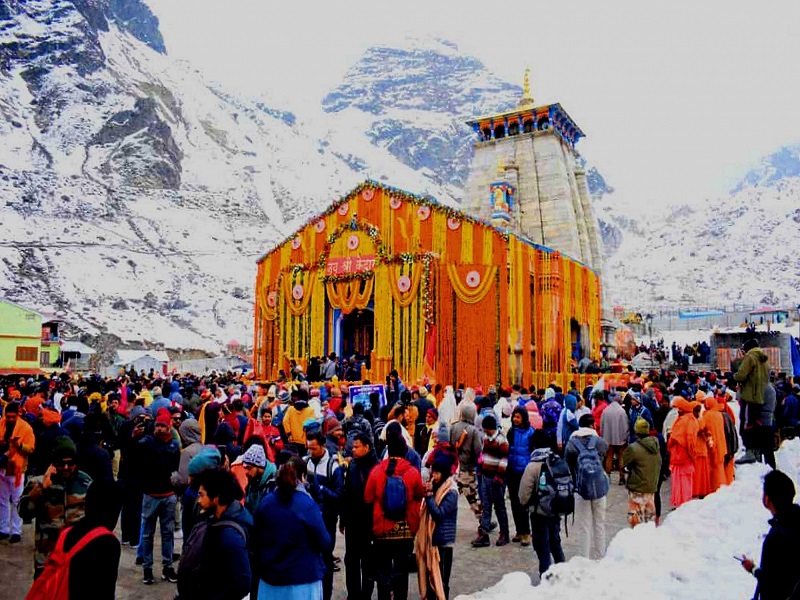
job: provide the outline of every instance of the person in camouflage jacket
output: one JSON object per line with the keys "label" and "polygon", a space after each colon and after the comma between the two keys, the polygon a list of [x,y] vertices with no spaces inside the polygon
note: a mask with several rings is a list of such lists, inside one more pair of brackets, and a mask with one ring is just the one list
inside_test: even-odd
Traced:
{"label": "person in camouflage jacket", "polygon": [[20,516],[27,522],[35,519],[34,579],[40,575],[48,557],[55,548],[59,535],[64,528],[74,525],[84,517],[86,495],[92,480],[88,475],[78,470],[76,445],[66,436],[57,439],[54,445],[51,465],[43,476],[31,478],[24,489],[19,508]]}

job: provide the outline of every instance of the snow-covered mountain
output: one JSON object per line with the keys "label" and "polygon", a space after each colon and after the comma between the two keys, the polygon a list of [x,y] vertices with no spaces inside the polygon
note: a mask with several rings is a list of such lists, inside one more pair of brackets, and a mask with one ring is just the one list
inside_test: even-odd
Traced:
{"label": "snow-covered mountain", "polygon": [[645,309],[661,306],[718,306],[736,303],[794,306],[800,296],[800,255],[797,251],[800,240],[800,177],[784,177],[768,186],[745,186],[730,196],[709,200],[701,204],[674,207],[668,215],[638,221],[636,231],[625,233],[620,247],[606,263],[606,298],[613,303]]}
{"label": "snow-covered mountain", "polygon": [[[113,333],[124,340],[159,341],[170,347],[218,348],[230,338],[249,339],[252,326],[252,286],[257,256],[332,199],[362,180],[371,169],[324,140],[312,137],[290,112],[273,109],[263,101],[240,100],[209,84],[190,66],[169,60],[155,18],[141,0],[0,0],[0,232],[0,289],[5,297],[42,310],[56,312],[88,333]],[[402,184],[418,189],[427,182],[411,168],[399,168]]]}
{"label": "snow-covered mountain", "polygon": [[[142,0],[0,0],[0,294],[24,304],[60,314],[83,331],[181,348],[217,349],[230,338],[251,339],[254,259],[331,201],[367,176],[456,204],[467,173],[473,139],[464,119],[514,105],[522,89],[491,74],[478,59],[463,55],[450,41],[416,38],[399,47],[371,47],[320,103],[319,112],[298,117],[287,107],[274,107],[268,98],[240,98],[207,81],[189,64],[170,60],[156,20]],[[636,210],[635,198],[626,203],[591,165],[588,178],[607,251],[605,287],[609,299],[636,306],[642,302],[674,303],[690,298],[695,304],[720,298],[784,300],[796,292],[791,283],[771,284],[767,275],[796,262],[788,252],[797,242],[798,188],[783,170],[777,179],[749,174],[735,196],[710,203],[707,209],[678,209],[662,220]],[[747,270],[759,264],[760,283]],[[770,234],[763,234],[764,223],[774,226]]]}

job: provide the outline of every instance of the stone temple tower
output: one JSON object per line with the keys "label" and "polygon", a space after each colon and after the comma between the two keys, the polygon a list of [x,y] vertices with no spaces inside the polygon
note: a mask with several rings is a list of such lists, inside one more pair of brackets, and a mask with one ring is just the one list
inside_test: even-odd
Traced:
{"label": "stone temple tower", "polygon": [[479,117],[468,122],[478,136],[465,191],[464,210],[541,245],[552,248],[591,267],[598,272],[602,270],[601,244],[598,224],[592,209],[585,172],[575,145],[584,134],[559,103],[536,107],[530,91],[529,70],[526,70],[522,97],[516,107],[506,112]]}

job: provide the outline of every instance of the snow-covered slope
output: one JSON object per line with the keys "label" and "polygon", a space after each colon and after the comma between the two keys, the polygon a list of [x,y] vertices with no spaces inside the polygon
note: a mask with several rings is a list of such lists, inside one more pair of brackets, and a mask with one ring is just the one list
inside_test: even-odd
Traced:
{"label": "snow-covered slope", "polygon": [[606,263],[606,298],[614,303],[646,309],[661,306],[712,306],[744,303],[794,305],[800,293],[800,255],[796,252],[800,239],[800,178],[789,176],[769,186],[747,186],[730,196],[711,200],[698,205],[678,206],[665,216],[640,219],[635,230],[626,232],[619,249]]}
{"label": "snow-covered slope", "polygon": [[[748,599],[753,596],[756,580],[744,571],[734,557],[744,554],[758,562],[762,543],[770,515],[762,505],[763,475],[770,469],[764,464],[737,466],[736,481],[702,500],[694,500],[669,513],[660,528],[650,524],[619,532],[610,543],[605,558],[597,562],[578,557],[551,567],[538,587],[532,587],[526,573],[510,573],[495,586],[469,596],[459,596],[457,600],[507,600],[557,598],[561,600],[583,599],[612,600],[635,596],[656,600],[670,600],[682,598],[702,598],[726,600]],[[778,468],[793,478],[796,487],[800,485],[800,439],[785,442],[777,455]]]}
{"label": "snow-covered slope", "polygon": [[[155,19],[141,0],[0,0],[0,199],[0,291],[9,298],[42,310],[55,311],[89,333],[111,332],[126,340],[160,341],[171,347],[217,348],[230,338],[249,339],[252,323],[252,286],[255,258],[293,226],[366,177],[369,167],[354,168],[325,142],[308,135],[291,113],[273,109],[262,102],[236,99],[207,84],[189,65],[172,62],[165,54]],[[407,168],[405,183],[417,187],[425,180]]]}

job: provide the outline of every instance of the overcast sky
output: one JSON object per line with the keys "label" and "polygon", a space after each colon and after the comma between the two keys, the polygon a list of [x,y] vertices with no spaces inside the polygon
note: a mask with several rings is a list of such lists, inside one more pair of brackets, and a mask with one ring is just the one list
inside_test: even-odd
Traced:
{"label": "overcast sky", "polygon": [[653,2],[571,1],[479,3],[438,0],[405,0],[396,3],[349,1],[336,2],[245,0],[146,0],[160,19],[168,51],[174,59],[189,61],[209,77],[246,94],[271,96],[285,109],[317,104],[371,44],[396,42],[405,36],[434,35],[456,42],[464,52],[476,56],[500,77],[519,82],[526,65],[532,68],[533,92],[538,101],[560,101],[588,136],[577,147],[627,200],[669,202],[695,201],[725,192],[758,158],[785,143],[800,143],[800,2],[688,1]]}

